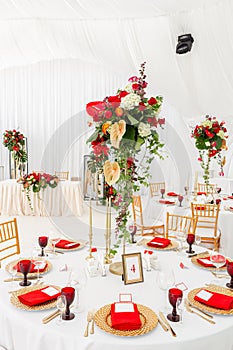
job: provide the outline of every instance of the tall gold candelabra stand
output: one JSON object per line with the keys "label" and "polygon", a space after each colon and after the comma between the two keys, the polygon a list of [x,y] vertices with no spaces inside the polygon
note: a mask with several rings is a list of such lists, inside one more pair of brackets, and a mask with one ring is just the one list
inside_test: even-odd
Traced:
{"label": "tall gold candelabra stand", "polygon": [[105,264],[111,264],[112,260],[111,259],[111,252],[110,254],[111,248],[111,197],[107,198],[106,199],[106,231],[105,235],[106,247],[105,257],[104,258]]}
{"label": "tall gold candelabra stand", "polygon": [[89,254],[86,258],[86,260],[93,259],[92,250],[93,237],[92,224],[92,206],[91,199],[90,197],[89,208]]}

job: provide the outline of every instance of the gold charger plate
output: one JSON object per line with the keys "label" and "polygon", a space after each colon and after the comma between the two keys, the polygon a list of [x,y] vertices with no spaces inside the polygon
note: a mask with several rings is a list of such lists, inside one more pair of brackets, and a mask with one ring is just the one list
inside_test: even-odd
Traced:
{"label": "gold charger plate", "polygon": [[202,289],[205,289],[210,291],[219,293],[231,296],[233,297],[233,291],[229,289],[219,286],[211,285],[213,286],[197,288],[189,292],[188,297],[187,297],[189,301],[192,305],[197,307],[202,310],[211,313],[222,315],[233,315],[233,308],[229,310],[225,310],[216,308],[203,304],[199,302],[194,299],[195,295]]}
{"label": "gold charger plate", "polygon": [[[201,253],[199,254],[198,255],[191,258],[191,262],[195,265],[203,269],[211,271],[216,271],[216,267],[206,267],[200,264],[197,260],[197,259],[209,257],[210,255],[208,253],[204,254]],[[219,268],[219,271],[226,271],[226,266],[224,266]],[[228,257],[227,259],[230,261],[230,260]],[[211,261],[210,262],[211,264]]]}
{"label": "gold charger plate", "polygon": [[147,243],[151,241],[151,239],[146,241],[145,240],[144,246],[149,249],[153,249],[162,251],[167,250],[173,250],[178,248],[179,243],[177,241],[171,240],[171,242],[168,246],[164,248],[154,247],[148,246],[148,244]]}
{"label": "gold charger plate", "polygon": [[[63,252],[66,252],[73,251],[81,249],[85,247],[85,244],[83,242],[70,240],[69,239],[70,243],[77,243],[81,244],[77,247],[68,249],[55,247],[55,250]],[[49,246],[53,251],[53,246],[50,241]]]}
{"label": "gold charger plate", "polygon": [[[43,285],[44,286],[35,285],[37,286],[33,286],[25,287],[11,294],[10,302],[17,308],[24,310],[31,311],[38,311],[50,309],[56,307],[56,299],[37,305],[33,306],[29,306],[22,303],[20,301],[18,298],[18,296],[26,293],[32,291],[40,289],[47,287],[45,286]],[[57,286],[51,285],[53,287],[59,291],[60,291],[60,288]]]}
{"label": "gold charger plate", "polygon": [[111,308],[111,304],[109,304],[102,307],[95,313],[94,320],[97,326],[106,332],[110,333],[117,336],[137,336],[145,334],[149,332],[154,329],[157,325],[158,321],[157,315],[154,312],[154,311],[147,307],[143,305],[137,304],[137,306],[142,324],[142,326],[138,329],[137,330],[125,331],[118,330],[111,327],[111,314],[110,316]]}
{"label": "gold charger plate", "polygon": [[[10,267],[15,265],[21,260],[27,259],[31,260],[31,258],[20,258],[22,259],[15,260],[7,264],[5,268],[8,273],[10,273],[9,270],[10,272]],[[44,261],[47,263],[47,267],[46,268],[43,272],[39,272],[40,275],[44,274],[48,272],[52,269],[52,265],[51,262],[45,259]],[[37,275],[37,270],[36,272],[30,273],[27,274],[27,277],[32,277]],[[16,276],[21,277],[23,278],[23,274],[21,272],[17,272]],[[33,258],[32,260],[34,260]]]}

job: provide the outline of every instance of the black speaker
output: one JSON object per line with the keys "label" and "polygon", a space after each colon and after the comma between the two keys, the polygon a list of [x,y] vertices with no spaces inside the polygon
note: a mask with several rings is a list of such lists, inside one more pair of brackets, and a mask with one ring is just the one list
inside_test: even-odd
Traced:
{"label": "black speaker", "polygon": [[178,42],[176,48],[176,53],[179,54],[184,54],[190,51],[191,51],[192,45],[194,41],[194,40],[191,34],[186,34],[178,36]]}

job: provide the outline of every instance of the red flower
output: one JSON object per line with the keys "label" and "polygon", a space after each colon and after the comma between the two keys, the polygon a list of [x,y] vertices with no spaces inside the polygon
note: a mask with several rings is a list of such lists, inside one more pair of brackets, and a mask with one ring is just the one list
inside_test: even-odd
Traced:
{"label": "red flower", "polygon": [[148,83],[144,81],[141,85],[141,86],[143,89],[147,87]]}
{"label": "red flower", "polygon": [[13,151],[19,151],[19,147],[17,146],[13,146]]}
{"label": "red flower", "polygon": [[137,83],[136,83],[132,84],[133,91],[134,90],[138,90],[139,88],[139,84]]}
{"label": "red flower", "polygon": [[106,156],[108,156],[108,154],[109,148],[107,146],[103,145],[101,145],[100,143],[93,148],[93,153],[97,156],[99,156],[103,154]]}
{"label": "red flower", "polygon": [[98,135],[96,139],[97,140],[92,141],[91,144],[93,148],[94,148],[101,143],[104,142],[104,137],[100,137],[100,135]]}
{"label": "red flower", "polygon": [[123,109],[121,107],[117,107],[115,110],[115,113],[117,117],[121,117],[124,113]]}
{"label": "red flower", "polygon": [[110,119],[112,116],[112,112],[110,110],[106,110],[105,112],[104,110],[104,115],[106,119]]}
{"label": "red flower", "polygon": [[99,112],[104,110],[106,107],[106,106],[105,102],[101,101],[93,101],[95,102],[91,102],[86,105],[86,110],[89,115],[93,117],[97,116],[98,114],[99,116]]}
{"label": "red flower", "polygon": [[217,150],[209,150],[209,157],[213,157],[219,152]]}
{"label": "red flower", "polygon": [[124,91],[120,91],[119,96],[121,98],[122,98],[128,95],[129,93],[127,91],[123,90]]}
{"label": "red flower", "polygon": [[152,117],[148,118],[147,117],[148,124],[149,122],[152,126],[157,127],[158,123],[158,120],[155,118],[150,118]]}
{"label": "red flower", "polygon": [[148,104],[151,105],[157,104],[157,100],[153,97],[152,97],[148,100]]}
{"label": "red flower", "polygon": [[127,167],[130,168],[134,165],[134,159],[132,157],[128,157],[127,160]]}
{"label": "red flower", "polygon": [[127,80],[130,82],[137,82],[139,80],[137,76],[133,76]]}
{"label": "red flower", "polygon": [[107,100],[108,100],[109,104],[113,107],[111,108],[116,108],[120,105],[121,99],[119,95],[115,95],[117,96],[109,96]]}
{"label": "red flower", "polygon": [[165,123],[165,118],[159,118],[158,121],[159,125],[164,125]]}
{"label": "red flower", "polygon": [[145,104],[142,102],[140,102],[139,105],[139,107],[138,107],[140,111],[144,111],[146,108]]}
{"label": "red flower", "polygon": [[205,129],[205,131],[206,135],[210,138],[214,138],[212,137],[216,136],[207,129]]}

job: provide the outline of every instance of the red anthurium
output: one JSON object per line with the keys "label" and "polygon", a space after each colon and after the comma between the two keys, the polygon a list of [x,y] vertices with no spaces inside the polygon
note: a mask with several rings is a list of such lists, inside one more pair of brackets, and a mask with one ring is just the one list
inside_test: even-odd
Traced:
{"label": "red anthurium", "polygon": [[120,105],[121,99],[119,95],[115,95],[117,96],[109,96],[108,98],[108,102],[111,106],[112,108],[116,108]]}
{"label": "red anthurium", "polygon": [[139,80],[137,76],[133,76],[127,80],[130,82],[137,82]]}
{"label": "red anthurium", "polygon": [[215,135],[208,130],[206,128],[205,132],[206,134],[209,138],[213,138]]}
{"label": "red anthurium", "polygon": [[127,91],[123,90],[124,91],[120,91],[119,96],[121,98],[122,98],[128,95],[129,93]]}
{"label": "red anthurium", "polygon": [[106,107],[106,106],[105,102],[101,101],[93,101],[95,102],[91,102],[86,105],[86,110],[89,115],[93,117],[98,115],[100,111],[103,111]]}
{"label": "red anthurium", "polygon": [[216,150],[210,150],[209,153],[209,157],[213,157],[219,152]]}

